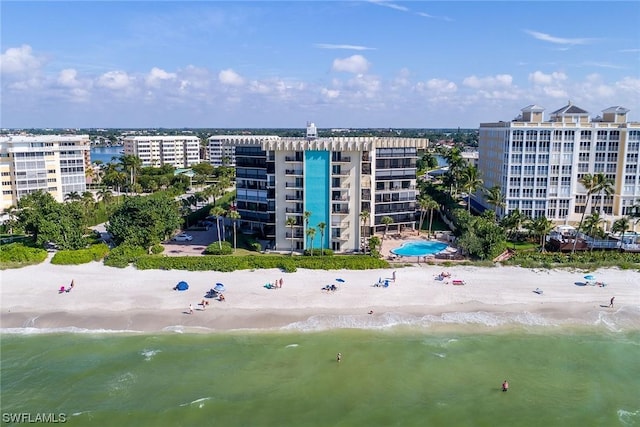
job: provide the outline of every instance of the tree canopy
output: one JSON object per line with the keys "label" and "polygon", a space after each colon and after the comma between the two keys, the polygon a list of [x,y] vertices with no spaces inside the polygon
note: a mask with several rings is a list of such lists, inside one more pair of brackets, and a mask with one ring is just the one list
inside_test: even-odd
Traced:
{"label": "tree canopy", "polygon": [[126,197],[122,205],[118,207],[109,219],[107,231],[113,235],[113,239],[116,244],[126,243],[135,246],[147,248],[164,240],[170,236],[181,226],[182,222],[178,203],[165,194],[160,193],[149,196],[142,196]]}

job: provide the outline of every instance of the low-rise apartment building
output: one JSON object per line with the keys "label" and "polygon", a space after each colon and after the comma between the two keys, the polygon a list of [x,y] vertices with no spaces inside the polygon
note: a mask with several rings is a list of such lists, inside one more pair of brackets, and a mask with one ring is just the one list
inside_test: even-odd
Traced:
{"label": "low-rise apartment building", "polygon": [[171,165],[177,168],[188,168],[195,164],[200,163],[200,139],[196,136],[174,135],[164,135],[162,136],[128,136],[124,138],[124,154],[138,157],[141,161],[143,167],[160,167],[164,165]]}

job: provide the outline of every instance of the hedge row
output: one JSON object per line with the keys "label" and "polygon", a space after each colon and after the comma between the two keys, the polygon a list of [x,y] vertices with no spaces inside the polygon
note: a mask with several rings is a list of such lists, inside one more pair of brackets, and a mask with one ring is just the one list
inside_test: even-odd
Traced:
{"label": "hedge row", "polygon": [[515,265],[525,268],[562,268],[571,267],[585,269],[594,269],[604,267],[617,267],[623,269],[640,269],[640,253],[636,253],[609,251],[584,251],[572,253],[548,252],[518,252],[504,264]]}
{"label": "hedge row", "polygon": [[101,261],[109,252],[109,248],[106,244],[103,243],[99,244],[93,245],[88,248],[77,250],[61,250],[56,253],[51,260],[51,264],[62,265],[74,265],[85,264],[94,261]]}
{"label": "hedge row", "polygon": [[13,243],[0,246],[0,269],[14,268],[18,268],[29,265],[38,264],[44,261],[47,257],[47,251],[43,249],[26,246],[21,243]]}
{"label": "hedge row", "polygon": [[200,271],[216,271],[229,272],[238,270],[278,268],[286,272],[294,272],[299,268],[332,270],[341,269],[362,270],[371,269],[388,268],[389,264],[385,261],[362,255],[358,255],[323,257],[304,257],[296,256],[292,257],[279,255],[239,256],[224,256],[182,257],[150,256],[139,256],[134,264],[139,270],[154,269]]}

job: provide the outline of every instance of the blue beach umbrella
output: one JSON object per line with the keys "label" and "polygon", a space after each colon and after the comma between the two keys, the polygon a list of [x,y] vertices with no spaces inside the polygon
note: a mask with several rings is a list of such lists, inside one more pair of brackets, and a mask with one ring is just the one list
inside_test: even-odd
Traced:
{"label": "blue beach umbrella", "polygon": [[225,287],[222,283],[217,283],[214,288],[215,291],[220,292],[224,292],[226,288]]}

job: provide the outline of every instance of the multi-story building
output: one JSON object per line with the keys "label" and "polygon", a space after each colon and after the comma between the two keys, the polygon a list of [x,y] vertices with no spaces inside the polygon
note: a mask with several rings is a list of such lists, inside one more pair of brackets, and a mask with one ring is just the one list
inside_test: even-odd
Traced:
{"label": "multi-story building", "polygon": [[0,172],[1,178],[0,189],[2,196],[0,200],[2,209],[17,205],[17,201],[24,195],[40,190],[50,193],[57,201],[62,202],[67,194],[74,192],[86,192],[86,182],[85,171],[89,164],[89,157],[90,143],[88,135],[11,135],[0,137]]}
{"label": "multi-story building", "polygon": [[[269,241],[272,249],[280,250],[318,248],[329,248],[337,252],[359,251],[372,230],[385,229],[382,218],[388,216],[392,218],[391,229],[415,227],[416,195],[416,170],[417,150],[426,148],[429,140],[414,138],[343,137],[318,138],[314,123],[308,123],[307,136],[300,138],[269,136],[238,136],[224,140],[224,144],[235,144],[236,166],[237,205],[243,226],[256,230]],[[312,240],[305,232],[311,228],[317,230]]]}
{"label": "multi-story building", "polygon": [[[231,135],[215,135],[208,138],[208,143],[206,148],[208,157],[208,162],[215,167],[226,166],[235,167],[235,144],[233,144],[233,140],[245,138],[241,136]],[[264,137],[267,138],[277,138],[275,137]]]}
{"label": "multi-story building", "polygon": [[[570,103],[551,113],[548,120],[544,120],[544,108],[536,105],[527,106],[521,110],[522,114],[512,121],[481,124],[479,136],[479,168],[486,188],[499,186],[505,196],[506,206],[497,210],[500,217],[518,208],[525,215],[533,218],[545,216],[556,223],[577,224],[586,208],[590,211],[586,213],[600,212],[609,226],[616,219],[629,214],[633,205],[640,203],[640,123],[627,121],[628,109],[617,106],[604,109],[602,115],[591,119],[587,111]],[[594,175],[601,173],[615,182],[612,195],[593,194],[587,204],[586,190],[579,180],[586,174]],[[478,199],[489,209],[495,208],[482,199],[478,193]]]}
{"label": "multi-story building", "polygon": [[200,163],[200,139],[196,136],[174,135],[167,136],[128,136],[124,138],[124,153],[128,155],[132,155],[140,158],[143,167],[153,166],[158,167],[165,165],[171,165],[177,168],[187,168],[195,164]]}

